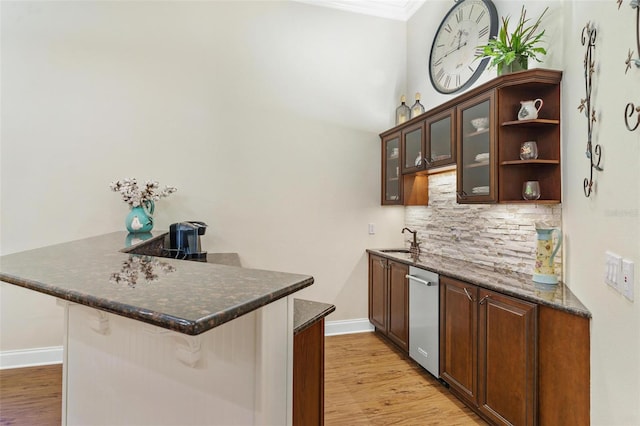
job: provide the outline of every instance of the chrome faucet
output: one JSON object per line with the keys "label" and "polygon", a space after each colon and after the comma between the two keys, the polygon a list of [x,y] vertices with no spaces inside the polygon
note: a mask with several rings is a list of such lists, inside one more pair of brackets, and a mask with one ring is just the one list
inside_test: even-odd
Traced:
{"label": "chrome faucet", "polygon": [[404,234],[405,230],[413,234],[413,240],[411,243],[410,247],[410,251],[415,254],[419,254],[420,252],[420,246],[419,248],[420,243],[417,242],[417,231],[414,231],[406,227],[404,228],[400,231]]}

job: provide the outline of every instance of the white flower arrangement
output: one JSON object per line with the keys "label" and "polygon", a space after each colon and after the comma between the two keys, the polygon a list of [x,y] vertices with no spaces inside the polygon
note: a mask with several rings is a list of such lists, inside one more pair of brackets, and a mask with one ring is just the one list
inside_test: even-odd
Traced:
{"label": "white flower arrangement", "polygon": [[162,198],[166,197],[172,193],[177,191],[177,188],[171,186],[167,186],[160,191],[158,181],[145,181],[144,187],[140,188],[138,185],[136,178],[125,178],[125,179],[112,182],[110,185],[111,190],[115,192],[120,192],[124,200],[131,208],[141,206],[145,207],[150,202],[156,201]]}

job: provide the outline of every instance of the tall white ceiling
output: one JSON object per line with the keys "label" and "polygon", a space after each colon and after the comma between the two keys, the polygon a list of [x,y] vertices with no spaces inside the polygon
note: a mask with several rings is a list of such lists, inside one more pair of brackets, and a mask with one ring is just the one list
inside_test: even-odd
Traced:
{"label": "tall white ceiling", "polygon": [[403,21],[407,20],[424,4],[425,0],[293,0],[300,2],[352,12],[370,15]]}

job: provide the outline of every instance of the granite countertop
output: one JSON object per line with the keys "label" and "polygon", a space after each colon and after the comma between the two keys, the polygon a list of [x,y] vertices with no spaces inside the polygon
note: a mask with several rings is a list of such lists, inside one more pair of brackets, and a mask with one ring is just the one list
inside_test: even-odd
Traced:
{"label": "granite countertop", "polygon": [[386,249],[368,249],[367,252],[373,254],[395,260],[410,265],[433,271],[439,274],[464,281],[491,290],[516,297],[590,319],[591,313],[563,282],[556,285],[539,284],[532,281],[532,275],[524,274],[506,270],[499,270],[470,262],[426,253],[422,253],[416,258],[411,253],[391,252]]}
{"label": "granite countertop", "polygon": [[335,305],[319,302],[300,299],[294,299],[294,335],[304,330],[319,320],[330,314],[336,309]]}
{"label": "granite countertop", "polygon": [[[326,316],[335,311],[335,306],[330,304],[325,303],[294,298],[294,334],[299,333]],[[169,244],[164,233],[148,239],[144,243],[135,245],[121,250],[128,253],[144,254],[154,256],[161,256],[164,245]],[[207,253],[207,262],[232,266],[241,266],[241,262],[237,253]]]}
{"label": "granite countertop", "polygon": [[[7,255],[0,257],[0,280],[62,299],[102,310],[190,335],[197,335],[311,285],[313,276],[245,268],[220,264],[180,260],[133,253],[138,244],[150,244],[143,241],[131,241],[131,236],[123,231]],[[166,234],[152,233],[150,241],[157,241]],[[128,254],[119,250],[128,246]]]}

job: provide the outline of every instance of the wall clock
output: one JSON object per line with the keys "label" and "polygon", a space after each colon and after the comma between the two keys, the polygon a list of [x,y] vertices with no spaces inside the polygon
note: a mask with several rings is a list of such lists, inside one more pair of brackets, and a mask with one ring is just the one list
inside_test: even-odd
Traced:
{"label": "wall clock", "polygon": [[478,47],[487,43],[489,39],[496,36],[498,28],[498,20],[496,8],[491,0],[456,0],[456,4],[447,13],[440,24],[435,36],[431,49],[429,63],[429,74],[432,85],[439,92],[445,94],[452,94],[463,90],[469,87],[476,81],[487,65],[489,58],[476,59],[476,53],[481,53],[482,49]]}

